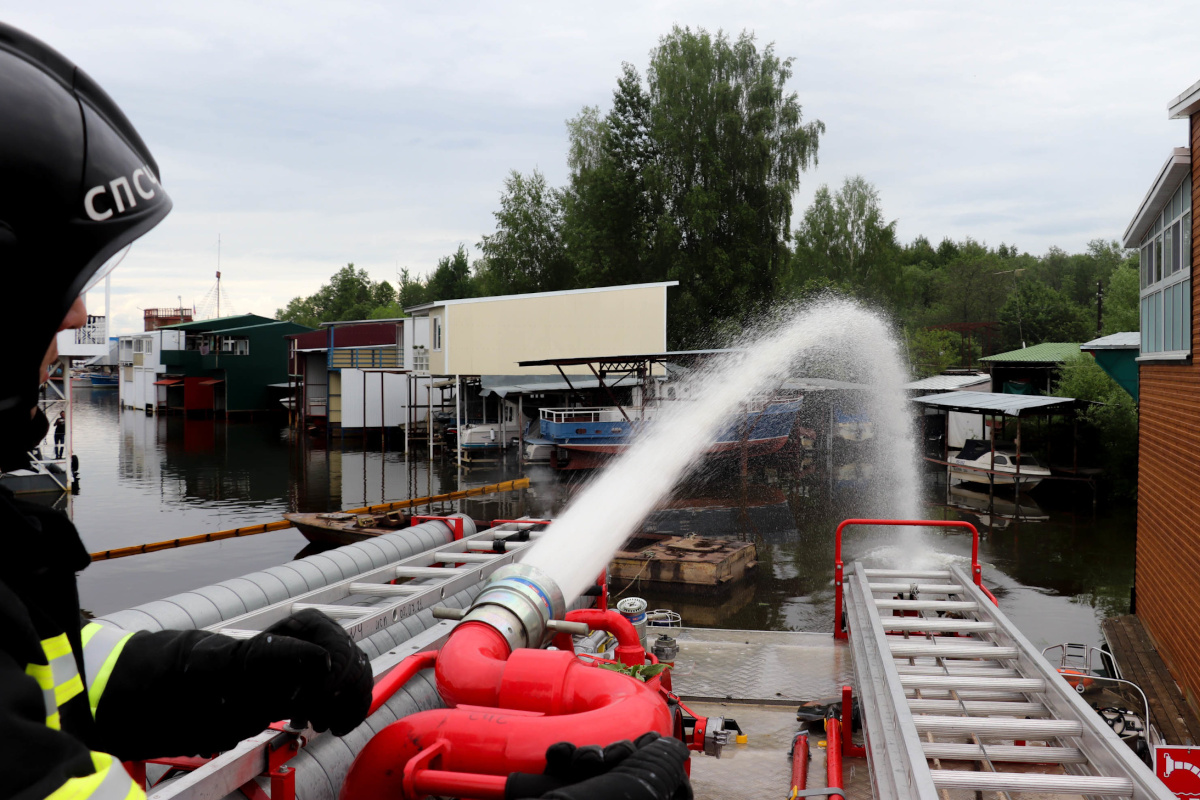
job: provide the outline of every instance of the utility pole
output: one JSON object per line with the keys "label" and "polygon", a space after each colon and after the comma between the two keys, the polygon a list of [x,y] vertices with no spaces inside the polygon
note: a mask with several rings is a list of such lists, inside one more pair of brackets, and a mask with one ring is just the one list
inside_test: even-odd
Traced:
{"label": "utility pole", "polygon": [[1100,337],[1102,334],[1103,299],[1102,281],[1098,280],[1097,283],[1097,291],[1096,293],[1097,303],[1096,337]]}

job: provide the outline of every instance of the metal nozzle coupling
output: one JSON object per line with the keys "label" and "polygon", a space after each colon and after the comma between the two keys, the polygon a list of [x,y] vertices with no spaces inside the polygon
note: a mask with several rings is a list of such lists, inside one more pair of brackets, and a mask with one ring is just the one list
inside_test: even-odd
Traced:
{"label": "metal nozzle coupling", "polygon": [[561,590],[551,577],[535,567],[522,564],[513,564],[502,567],[494,572],[462,620],[483,622],[493,627],[503,635],[513,649],[524,647],[538,648],[548,644],[557,630],[567,629],[570,624],[560,621],[565,612],[565,601]]}

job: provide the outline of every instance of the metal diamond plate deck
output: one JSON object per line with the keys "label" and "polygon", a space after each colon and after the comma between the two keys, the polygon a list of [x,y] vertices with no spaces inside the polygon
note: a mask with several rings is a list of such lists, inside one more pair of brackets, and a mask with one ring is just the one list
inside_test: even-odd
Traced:
{"label": "metal diamond plate deck", "polygon": [[836,642],[830,634],[756,631],[729,631],[693,628],[683,628],[674,633],[680,648],[672,678],[675,692],[684,698],[789,703],[839,697],[842,685],[852,682],[853,672],[849,648],[842,642]]}
{"label": "metal diamond plate deck", "polygon": [[[734,703],[690,703],[690,707],[698,714],[714,716],[721,715],[735,718],[749,739],[746,744],[728,746],[720,759],[694,754],[692,758],[692,784],[695,800],[730,800],[734,798],[782,798],[787,796],[791,775],[791,762],[787,755],[798,727],[793,706],[765,706]],[[853,798],[870,798],[869,774],[865,759],[845,759],[844,776],[848,795]],[[816,732],[809,737],[811,759],[808,784],[810,788],[826,786],[825,750],[818,744],[825,736]]]}

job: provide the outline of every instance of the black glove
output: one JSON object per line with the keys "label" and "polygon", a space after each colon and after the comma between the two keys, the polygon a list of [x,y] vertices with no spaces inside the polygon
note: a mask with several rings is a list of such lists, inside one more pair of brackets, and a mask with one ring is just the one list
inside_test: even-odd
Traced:
{"label": "black glove", "polygon": [[[547,751],[547,768],[544,776],[512,774],[506,786],[506,798],[539,797],[548,800],[691,800],[693,794],[683,767],[689,756],[686,745],[674,738],[662,738],[655,731],[644,735],[633,744],[627,740],[612,744],[602,749],[596,746],[577,747],[565,742],[552,745]],[[544,787],[551,783],[567,784],[546,791]],[[535,794],[528,792],[540,783],[542,790]]]}
{"label": "black glove", "polygon": [[366,717],[371,701],[373,686],[373,675],[368,657],[353,641],[342,627],[329,617],[313,609],[305,609],[276,624],[244,643],[244,664],[252,685],[249,691],[268,695],[281,693],[282,708],[291,719],[309,721],[317,732],[328,729],[338,736],[343,736],[356,728]]}

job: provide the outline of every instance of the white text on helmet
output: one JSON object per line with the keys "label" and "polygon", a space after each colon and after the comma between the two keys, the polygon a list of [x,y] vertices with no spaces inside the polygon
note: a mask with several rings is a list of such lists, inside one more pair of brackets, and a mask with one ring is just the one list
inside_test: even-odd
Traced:
{"label": "white text on helmet", "polygon": [[[101,184],[93,187],[86,192],[84,199],[84,207],[88,217],[95,221],[103,221],[112,217],[115,212],[112,208],[102,211],[97,210],[95,203],[97,197],[104,195],[111,189],[112,197],[117,213],[126,212],[126,200],[129,208],[134,208],[138,204],[133,191],[144,200],[152,199],[157,194],[153,187],[158,185],[158,180],[151,169],[144,165],[135,169],[130,177],[120,176],[109,182],[108,186]],[[149,185],[148,190],[143,183],[143,178]],[[124,189],[124,198],[121,196]]]}

